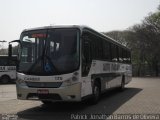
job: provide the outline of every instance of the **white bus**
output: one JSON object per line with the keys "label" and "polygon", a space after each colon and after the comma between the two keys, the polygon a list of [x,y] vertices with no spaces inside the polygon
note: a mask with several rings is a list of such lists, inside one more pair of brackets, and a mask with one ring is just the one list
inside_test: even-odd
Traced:
{"label": "white bus", "polygon": [[10,57],[6,55],[0,55],[0,83],[5,84],[9,82],[12,82],[16,80],[16,69],[17,61],[17,57],[15,56]]}
{"label": "white bus", "polygon": [[48,27],[44,27],[31,29],[27,29],[23,31],[20,37],[19,61],[19,65],[17,75],[18,79],[16,83],[17,85],[17,95],[18,99],[25,100],[40,100],[46,104],[50,103],[54,101],[81,101],[91,96],[91,100],[93,103],[97,103],[99,99],[101,93],[111,88],[116,87],[123,89],[125,85],[131,81],[132,74],[130,50],[112,39],[88,27],[84,26],[50,26]]}

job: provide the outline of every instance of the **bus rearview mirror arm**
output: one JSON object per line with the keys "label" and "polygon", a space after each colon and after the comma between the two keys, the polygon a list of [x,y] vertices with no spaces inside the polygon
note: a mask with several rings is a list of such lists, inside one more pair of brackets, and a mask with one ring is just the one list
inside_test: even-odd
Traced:
{"label": "bus rearview mirror arm", "polygon": [[9,44],[15,42],[16,42],[20,44],[21,44],[20,40],[14,40],[10,42],[9,43]]}

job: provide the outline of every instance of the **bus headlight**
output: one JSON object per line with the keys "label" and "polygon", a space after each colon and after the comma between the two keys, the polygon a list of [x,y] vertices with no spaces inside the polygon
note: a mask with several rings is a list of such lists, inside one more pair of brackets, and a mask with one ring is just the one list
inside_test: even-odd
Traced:
{"label": "bus headlight", "polygon": [[70,79],[63,81],[62,86],[61,84],[62,87],[66,86],[70,86],[72,84],[72,80]]}
{"label": "bus headlight", "polygon": [[78,77],[74,76],[73,77],[67,80],[63,81],[62,86],[61,84],[62,87],[67,86],[73,85],[74,84],[78,82]]}
{"label": "bus headlight", "polygon": [[74,82],[78,81],[78,79],[75,75],[74,77],[73,75],[72,80]]}
{"label": "bus headlight", "polygon": [[24,80],[20,79],[19,79],[15,82],[18,84],[22,86],[26,86],[26,84]]}

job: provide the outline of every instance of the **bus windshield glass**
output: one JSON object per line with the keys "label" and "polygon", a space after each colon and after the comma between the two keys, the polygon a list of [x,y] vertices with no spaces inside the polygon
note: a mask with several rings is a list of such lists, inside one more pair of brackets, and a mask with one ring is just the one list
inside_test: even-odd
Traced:
{"label": "bus windshield glass", "polygon": [[79,29],[67,28],[61,29],[63,28],[58,28],[56,29],[39,30],[29,31],[23,32],[21,36],[21,49],[20,62],[18,70],[20,72],[31,75],[53,75],[64,74],[72,72],[78,69],[79,67]]}

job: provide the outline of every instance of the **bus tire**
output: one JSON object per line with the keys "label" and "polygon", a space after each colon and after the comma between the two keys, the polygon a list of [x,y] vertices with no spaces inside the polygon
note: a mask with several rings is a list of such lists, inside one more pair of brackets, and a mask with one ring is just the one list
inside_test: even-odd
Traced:
{"label": "bus tire", "polygon": [[2,84],[5,84],[9,82],[10,81],[10,77],[6,75],[4,76],[2,76],[0,80]]}
{"label": "bus tire", "polygon": [[125,87],[125,76],[123,74],[122,79],[120,89],[122,91],[124,91]]}
{"label": "bus tire", "polygon": [[45,105],[50,105],[54,103],[52,101],[42,100],[41,102]]}
{"label": "bus tire", "polygon": [[91,104],[97,104],[100,98],[100,92],[101,94],[100,85],[96,80],[93,86],[93,90],[92,88],[93,92],[93,95],[92,93],[93,97],[91,99]]}

